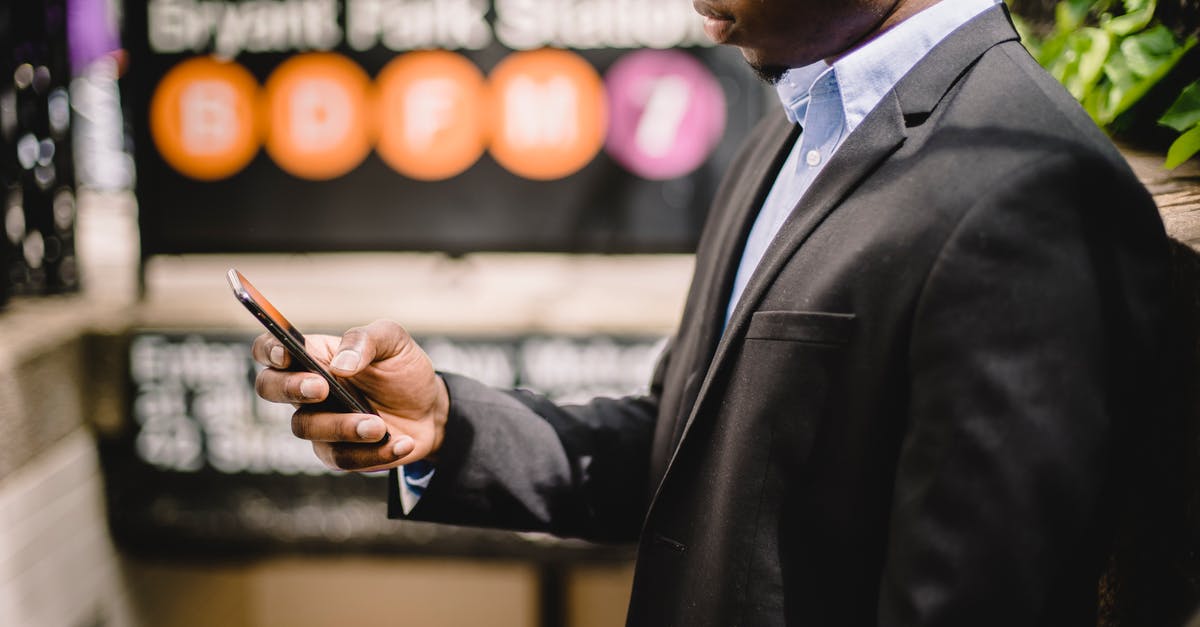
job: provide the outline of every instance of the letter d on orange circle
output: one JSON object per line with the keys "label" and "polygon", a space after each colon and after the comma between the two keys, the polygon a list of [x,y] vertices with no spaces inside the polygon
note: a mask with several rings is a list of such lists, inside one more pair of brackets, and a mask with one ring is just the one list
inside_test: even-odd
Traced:
{"label": "letter d on orange circle", "polygon": [[328,180],[345,174],[361,163],[371,149],[372,129],[366,103],[370,79],[358,65],[344,56],[332,53],[305,53],[286,60],[272,72],[265,85],[268,125],[265,149],[280,168],[297,177],[312,180]]}
{"label": "letter d on orange circle", "polygon": [[149,121],[152,140],[165,161],[178,172],[193,179],[212,181],[229,177],[241,170],[252,160],[259,147],[260,133],[257,121],[259,90],[257,81],[246,69],[236,63],[219,61],[210,57],[195,57],[173,67],[157,85],[149,107]]}

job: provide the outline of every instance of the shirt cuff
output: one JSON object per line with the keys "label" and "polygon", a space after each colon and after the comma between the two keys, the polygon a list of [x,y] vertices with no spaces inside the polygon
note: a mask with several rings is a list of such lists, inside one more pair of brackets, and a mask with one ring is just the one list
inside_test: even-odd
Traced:
{"label": "shirt cuff", "polygon": [[434,466],[429,462],[422,460],[400,467],[400,478],[398,482],[399,497],[403,514],[408,515],[419,501],[435,472]]}

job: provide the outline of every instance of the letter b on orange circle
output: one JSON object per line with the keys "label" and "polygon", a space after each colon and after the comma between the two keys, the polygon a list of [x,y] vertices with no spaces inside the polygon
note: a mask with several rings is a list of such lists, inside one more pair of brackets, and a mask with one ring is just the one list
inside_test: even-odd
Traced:
{"label": "letter b on orange circle", "polygon": [[515,53],[500,63],[490,74],[491,99],[495,120],[490,153],[501,165],[517,175],[536,180],[558,179],[574,173],[590,162],[602,146],[607,128],[607,109],[603,83],[594,69],[578,55],[563,50],[544,49],[535,51]]}
{"label": "letter b on orange circle", "polygon": [[158,85],[151,100],[149,113],[151,137],[164,160],[180,173],[198,180],[219,180],[233,175],[246,166],[258,151],[260,136],[257,113],[259,90],[256,78],[236,63],[218,61],[210,57],[197,57],[183,62],[171,69]]}
{"label": "letter b on orange circle", "polygon": [[440,180],[455,176],[473,165],[484,151],[487,133],[484,121],[484,79],[482,74],[467,58],[445,51],[424,51],[402,55],[388,64],[377,77],[376,116],[380,122],[380,132],[376,148],[380,156],[399,173],[420,180]]}

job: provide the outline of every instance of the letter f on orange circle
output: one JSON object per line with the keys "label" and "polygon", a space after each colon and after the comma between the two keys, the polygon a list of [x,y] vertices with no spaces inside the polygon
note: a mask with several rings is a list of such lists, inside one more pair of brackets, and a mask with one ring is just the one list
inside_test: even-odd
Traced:
{"label": "letter f on orange circle", "polygon": [[459,174],[475,163],[484,151],[487,135],[484,117],[484,80],[481,72],[467,59],[457,54],[444,51],[423,51],[402,55],[388,64],[377,77],[376,118],[380,120],[380,134],[376,148],[380,156],[397,172],[418,180],[443,180]]}

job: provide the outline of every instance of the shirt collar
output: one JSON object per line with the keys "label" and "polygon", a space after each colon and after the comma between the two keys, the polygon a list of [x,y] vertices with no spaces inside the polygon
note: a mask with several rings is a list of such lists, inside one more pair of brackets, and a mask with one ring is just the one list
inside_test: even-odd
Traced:
{"label": "shirt collar", "polygon": [[783,105],[785,114],[792,123],[802,122],[805,118],[810,98],[811,89],[817,78],[829,68],[828,64],[822,60],[809,65],[787,71],[775,86],[778,95]]}
{"label": "shirt collar", "polygon": [[853,130],[898,82],[941,41],[960,26],[984,11],[998,4],[1002,0],[944,0],[907,19],[866,44],[830,65],[823,61],[789,70],[776,85],[776,90],[789,120],[794,123],[805,123],[813,85],[830,71],[840,93],[846,134]]}

